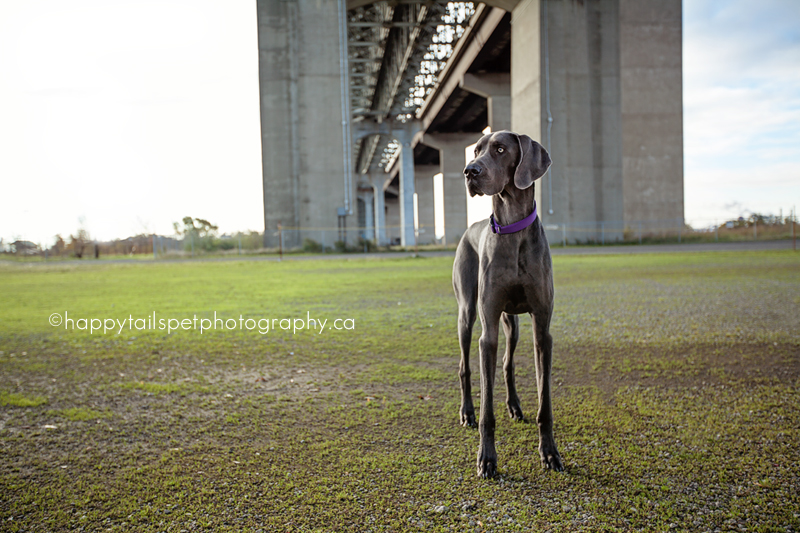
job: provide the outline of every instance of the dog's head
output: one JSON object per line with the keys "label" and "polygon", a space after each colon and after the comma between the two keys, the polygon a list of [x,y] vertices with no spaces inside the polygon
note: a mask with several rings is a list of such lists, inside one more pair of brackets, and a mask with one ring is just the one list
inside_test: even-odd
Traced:
{"label": "dog's head", "polygon": [[519,189],[526,189],[545,174],[551,163],[550,156],[544,148],[528,136],[506,131],[500,131],[484,135],[478,142],[475,149],[475,157],[464,169],[466,184],[470,196],[498,194],[507,187],[514,186]]}

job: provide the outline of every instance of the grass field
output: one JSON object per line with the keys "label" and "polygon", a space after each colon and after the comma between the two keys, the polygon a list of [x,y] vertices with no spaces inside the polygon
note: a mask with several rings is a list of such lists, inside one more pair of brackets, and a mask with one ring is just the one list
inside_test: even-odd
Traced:
{"label": "grass field", "polygon": [[[553,322],[555,433],[567,471],[556,473],[540,470],[536,424],[498,417],[498,480],[476,478],[477,431],[458,426],[456,310],[450,282],[451,258],[99,264],[4,264],[0,274],[0,531],[800,531],[800,253],[754,252],[555,257],[556,309]],[[527,418],[536,412],[536,396],[530,322],[525,319],[517,355],[517,384]],[[195,330],[141,330],[155,311],[155,319],[189,319]],[[308,317],[327,321],[321,331],[280,329]],[[199,332],[200,325],[213,323],[215,314],[236,328]],[[94,320],[115,319],[112,331],[83,331]],[[269,319],[271,331],[248,330],[248,319]],[[502,384],[498,380],[496,412],[504,414]],[[52,313],[61,315],[61,326],[49,325]]]}

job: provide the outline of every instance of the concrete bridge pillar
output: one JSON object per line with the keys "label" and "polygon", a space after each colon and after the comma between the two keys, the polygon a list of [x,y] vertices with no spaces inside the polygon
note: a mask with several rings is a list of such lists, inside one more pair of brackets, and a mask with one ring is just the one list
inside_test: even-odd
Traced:
{"label": "concrete bridge pillar", "polygon": [[[542,141],[541,51],[540,15],[541,5],[540,0],[522,0],[513,8],[511,31],[511,74],[510,78],[511,98],[511,130],[521,134],[526,134],[536,141]],[[547,175],[535,184],[535,200],[538,206],[542,206],[541,195],[542,184]],[[538,215],[543,219],[541,208]]]}
{"label": "concrete bridge pillar", "polygon": [[415,191],[414,150],[414,138],[422,126],[416,121],[411,121],[393,128],[393,134],[400,145],[400,151],[398,163],[399,175],[399,188],[400,230],[401,245],[405,247],[413,247],[416,243],[414,220],[414,212],[413,199]]}
{"label": "concrete bridge pillar", "polygon": [[682,62],[682,5],[680,0],[651,1],[619,0],[619,27],[621,107],[621,133],[622,196],[627,228],[635,228],[644,220],[675,221],[673,226],[682,227],[684,218]]}
{"label": "concrete bridge pillar", "polygon": [[439,172],[439,166],[433,165],[419,165],[415,167],[415,190],[418,198],[417,207],[417,213],[419,226],[418,237],[418,242],[427,244],[435,242],[435,231],[434,227],[435,221],[433,183],[433,176]]}
{"label": "concrete bridge pillar", "polygon": [[374,223],[375,229],[374,238],[378,246],[384,246],[387,244],[386,227],[386,209],[385,205],[384,180],[385,173],[376,171],[375,173],[370,173],[370,182],[373,188],[374,208]]}
{"label": "concrete bridge pillar", "polygon": [[374,241],[375,237],[374,197],[373,189],[369,188],[370,189],[359,189],[359,198],[363,201],[364,209],[364,239],[368,241]]}
{"label": "concrete bridge pillar", "polygon": [[[566,238],[571,241],[611,241],[623,237],[623,232],[654,219],[683,220],[681,33],[681,0],[598,0],[591,2],[564,2],[549,0],[521,0],[513,8],[511,30],[511,60],[512,130],[529,135],[548,147],[554,164],[536,186],[536,200],[545,223],[567,226]],[[560,227],[550,238],[559,241],[563,235]]]}
{"label": "concrete bridge pillar", "polygon": [[[279,221],[285,227],[337,227],[339,208],[346,205],[351,212],[356,212],[350,200],[355,197],[355,181],[345,177],[343,115],[342,74],[340,70],[341,31],[338,4],[334,1],[300,0],[288,2],[284,0],[256,0],[257,10],[264,208],[265,212],[265,246],[277,246],[277,239],[273,236]],[[305,236],[298,231],[286,232],[284,244],[289,247],[299,246]]]}
{"label": "concrete bridge pillar", "polygon": [[395,243],[401,242],[400,229],[400,208],[399,197],[391,195],[384,199],[386,216],[385,214],[386,226],[386,241],[388,245],[397,244]]}
{"label": "concrete bridge pillar", "polygon": [[423,140],[424,144],[440,150],[440,165],[443,176],[445,244],[456,244],[467,229],[467,194],[463,171],[465,164],[465,148],[480,139],[481,133],[441,133],[429,134],[425,133]]}
{"label": "concrete bridge pillar", "polygon": [[465,73],[461,83],[462,88],[487,99],[488,115],[488,125],[492,131],[511,130],[511,81],[510,73],[483,73],[479,74]]}
{"label": "concrete bridge pillar", "polygon": [[401,142],[399,168],[399,179],[400,229],[401,245],[405,247],[413,247],[416,243],[415,235],[413,197],[415,190],[415,181],[413,149],[410,138],[403,138]]}

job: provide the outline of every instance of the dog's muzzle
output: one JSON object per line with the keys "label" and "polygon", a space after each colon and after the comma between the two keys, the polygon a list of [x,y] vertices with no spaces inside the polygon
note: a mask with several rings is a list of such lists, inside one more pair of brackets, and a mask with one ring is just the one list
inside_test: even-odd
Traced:
{"label": "dog's muzzle", "polygon": [[478,181],[484,170],[478,165],[473,162],[473,163],[468,164],[464,170],[464,174],[467,188],[471,198],[477,195],[482,196],[484,195],[483,191],[479,188]]}

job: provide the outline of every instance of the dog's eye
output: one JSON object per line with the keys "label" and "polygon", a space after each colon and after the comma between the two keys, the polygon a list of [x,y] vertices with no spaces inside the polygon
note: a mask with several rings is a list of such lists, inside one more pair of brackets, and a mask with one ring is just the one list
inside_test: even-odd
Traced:
{"label": "dog's eye", "polygon": [[498,147],[497,150],[498,153],[502,153],[504,152],[504,148],[502,147]]}

